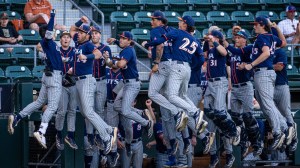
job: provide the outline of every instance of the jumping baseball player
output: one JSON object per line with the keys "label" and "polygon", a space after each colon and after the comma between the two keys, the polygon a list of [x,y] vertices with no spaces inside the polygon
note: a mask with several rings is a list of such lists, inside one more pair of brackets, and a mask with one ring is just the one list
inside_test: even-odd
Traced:
{"label": "jumping baseball player", "polygon": [[[74,139],[75,125],[76,118],[77,98],[77,91],[75,86],[68,86],[64,86],[63,85],[61,98],[59,102],[55,123],[55,127],[57,131],[56,140],[56,145],[59,150],[63,150],[64,148],[64,141],[72,148],[77,149],[78,147]],[[63,74],[66,75],[69,69],[72,65],[70,64],[72,63],[75,56],[75,48],[70,46],[71,38],[71,34],[67,31],[65,31],[61,33],[60,38],[61,48],[60,46],[60,51],[63,62]],[[64,126],[65,116],[67,112],[67,123],[68,135],[63,139],[65,140],[63,141],[62,131]]]}
{"label": "jumping baseball player", "polygon": [[[253,152],[254,156],[262,154],[263,145],[262,142],[259,141],[260,137],[258,124],[255,118],[252,114],[253,108],[253,99],[254,97],[253,86],[250,80],[251,75],[251,71],[243,70],[238,69],[239,65],[245,62],[251,62],[250,54],[249,52],[246,54],[238,55],[229,53],[228,62],[231,70],[230,72],[231,76],[231,80],[232,86],[230,103],[231,105],[231,111],[230,113],[232,118],[235,122],[237,126],[247,133],[252,146],[254,150]],[[247,42],[248,36],[244,31],[238,31],[234,37],[235,43],[235,48],[244,48]],[[247,154],[246,142],[243,141],[241,144],[243,157]],[[229,46],[229,44],[224,40],[224,46],[230,50],[234,46]]]}
{"label": "jumping baseball player", "polygon": [[[172,51],[172,47],[170,42],[166,40],[166,42],[153,47],[151,51],[152,55],[153,68],[152,68],[150,81],[149,84],[148,96],[151,99],[163,108],[169,110],[162,110],[161,113],[166,112],[172,114],[169,116],[173,117],[179,114],[177,107],[170,103],[165,96],[163,96],[162,92],[165,92],[167,83],[167,79],[169,76],[171,69],[171,60],[170,62]],[[154,11],[151,17],[151,25],[153,29],[150,32],[150,40],[152,41],[173,30],[174,29],[166,25],[167,21],[163,12],[159,11]],[[175,127],[175,122],[164,122],[169,135],[170,144],[173,149],[172,153],[176,153],[176,132],[173,128]],[[184,120],[185,119],[181,118],[185,116],[181,115],[181,117],[177,117],[179,121],[176,127],[178,129]],[[167,114],[162,114],[162,116],[169,115]]]}
{"label": "jumping baseball player", "polygon": [[[288,129],[287,137],[286,140],[285,145],[290,145],[289,151],[295,151],[297,147],[298,138],[297,137],[297,124],[295,123],[291,114],[290,97],[290,93],[288,83],[287,72],[286,68],[287,64],[287,56],[285,52],[280,48],[275,50],[273,64],[274,69],[276,73],[275,87],[274,92],[274,101],[276,106],[281,113],[282,115],[285,119],[287,123]],[[293,137],[288,137],[288,136],[292,136]]]}
{"label": "jumping baseball player", "polygon": [[[273,60],[275,49],[275,47],[285,47],[286,43],[285,39],[280,30],[278,33],[278,38],[273,35],[268,33],[271,29],[268,19],[263,16],[255,17],[255,22],[253,22],[255,31],[258,35],[256,40],[254,43],[252,51],[252,62],[247,64],[240,65],[240,69],[254,70],[254,76],[255,96],[259,103],[261,108],[269,122],[271,126],[274,138],[272,148],[275,149],[279,148],[282,144],[285,138],[284,130],[287,130],[287,126],[286,123],[279,120],[279,118],[280,113],[276,107],[273,100],[274,94],[274,86],[275,82],[276,74],[273,69]],[[280,121],[280,125],[277,123]]]}
{"label": "jumping baseball player", "polygon": [[40,27],[40,36],[43,38],[40,44],[43,50],[46,54],[47,59],[46,60],[46,68],[43,75],[42,80],[42,85],[38,99],[25,107],[19,114],[14,115],[10,115],[8,119],[8,132],[13,135],[14,131],[14,128],[18,123],[21,119],[29,115],[43,106],[47,102],[49,103],[46,110],[42,116],[42,121],[39,130],[36,132],[34,132],[34,136],[43,148],[47,148],[46,144],[46,140],[44,136],[46,132],[47,126],[48,128],[48,123],[57,109],[61,94],[62,90],[62,75],[63,63],[61,58],[60,49],[53,40],[53,33],[54,35],[53,28],[54,24],[55,10],[52,10],[50,20],[47,27]]}
{"label": "jumping baseball player", "polygon": [[179,18],[179,30],[175,29],[169,32],[163,37],[158,38],[145,45],[146,48],[160,44],[168,40],[172,41],[172,47],[173,51],[172,58],[172,64],[171,62],[172,69],[168,79],[167,91],[168,95],[169,101],[177,107],[184,109],[187,113],[189,117],[186,121],[185,113],[180,112],[175,116],[176,124],[178,130],[182,130],[185,128],[186,124],[191,124],[191,127],[195,130],[199,130],[202,120],[203,116],[203,112],[199,110],[187,96],[186,94],[191,71],[189,63],[190,63],[193,56],[202,56],[202,51],[198,42],[190,33],[194,31],[195,27],[194,28],[195,23],[191,16],[184,16],[183,18]]}
{"label": "jumping baseball player", "polygon": [[[95,111],[105,122],[106,120],[106,114],[104,114],[104,107],[106,100],[107,93],[106,84],[106,79],[105,81],[106,75],[106,68],[105,59],[102,57],[99,59],[94,60],[93,67],[93,75],[96,80],[96,84],[95,101]],[[96,26],[92,26],[91,29],[91,41],[97,48],[101,53],[107,52],[111,57],[111,52],[110,47],[100,42],[101,38],[101,32],[100,27]],[[93,128],[91,124],[87,119],[86,122],[86,126],[88,137],[94,137],[90,134],[93,134]],[[98,133],[96,132],[95,140],[95,144],[100,148],[101,148],[102,143]]]}
{"label": "jumping baseball player", "polygon": [[142,126],[147,127],[148,132],[148,136],[151,137],[153,133],[153,122],[151,116],[147,114],[148,120],[145,119],[136,113],[133,113],[131,110],[132,106],[131,105],[138,94],[140,89],[140,84],[138,70],[137,72],[136,59],[137,59],[135,51],[133,47],[132,34],[126,31],[120,35],[120,42],[112,38],[108,39],[108,43],[116,43],[122,50],[119,55],[120,59],[119,61],[115,60],[111,61],[107,54],[105,54],[106,64],[110,66],[114,65],[120,68],[123,78],[123,91],[118,93],[117,98],[114,103],[114,109],[120,113],[127,118],[122,121],[125,129],[126,135],[125,139],[127,152],[130,153],[131,144],[132,138],[132,132],[130,119],[141,124]]}
{"label": "jumping baseball player", "polygon": [[76,59],[74,59],[74,64],[72,69],[67,73],[72,73],[77,76],[76,79],[76,87],[78,94],[78,98],[80,103],[81,111],[84,117],[90,121],[96,129],[100,136],[103,141],[104,147],[104,154],[107,154],[111,151],[112,147],[116,140],[117,136],[117,128],[107,125],[99,115],[93,110],[94,104],[94,98],[96,87],[96,79],[92,76],[94,59],[100,59],[102,53],[89,41],[90,33],[90,27],[82,24],[87,22],[88,20],[84,15],[75,25],[71,26],[70,33],[75,43],[76,53]]}

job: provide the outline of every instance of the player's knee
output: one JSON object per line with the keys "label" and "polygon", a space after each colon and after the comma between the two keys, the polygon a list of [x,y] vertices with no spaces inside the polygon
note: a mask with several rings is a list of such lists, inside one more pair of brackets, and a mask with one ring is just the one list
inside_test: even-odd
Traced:
{"label": "player's knee", "polygon": [[226,119],[227,119],[227,115],[225,110],[214,110],[215,117],[220,120],[222,121]]}
{"label": "player's knee", "polygon": [[206,116],[207,117],[212,120],[214,119],[214,111],[210,110],[212,109],[204,108],[204,113]]}

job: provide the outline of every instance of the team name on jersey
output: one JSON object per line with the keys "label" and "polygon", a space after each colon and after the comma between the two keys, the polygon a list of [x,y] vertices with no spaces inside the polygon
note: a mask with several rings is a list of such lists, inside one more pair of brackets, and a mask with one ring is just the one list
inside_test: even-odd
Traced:
{"label": "team name on jersey", "polygon": [[123,79],[107,79],[107,84],[112,84],[116,85]]}

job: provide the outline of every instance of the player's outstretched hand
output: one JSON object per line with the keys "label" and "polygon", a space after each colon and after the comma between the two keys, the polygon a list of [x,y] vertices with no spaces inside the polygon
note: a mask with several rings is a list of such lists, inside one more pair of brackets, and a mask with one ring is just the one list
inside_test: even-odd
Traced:
{"label": "player's outstretched hand", "polygon": [[81,20],[83,23],[88,23],[89,19],[85,16],[83,16],[82,15]]}
{"label": "player's outstretched hand", "polygon": [[107,43],[112,44],[117,40],[114,38],[108,38],[107,41]]}

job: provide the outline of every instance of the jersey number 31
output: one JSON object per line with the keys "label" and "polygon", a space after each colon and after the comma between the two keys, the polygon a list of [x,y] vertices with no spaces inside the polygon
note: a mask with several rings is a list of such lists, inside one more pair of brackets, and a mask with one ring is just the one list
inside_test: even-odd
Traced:
{"label": "jersey number 31", "polygon": [[[184,43],[178,48],[185,51],[189,53],[189,54],[193,54],[196,50],[196,49],[198,46],[198,45],[194,40],[190,45],[190,40],[187,38],[185,38],[183,39]],[[188,47],[192,48],[192,51],[187,48]]]}

